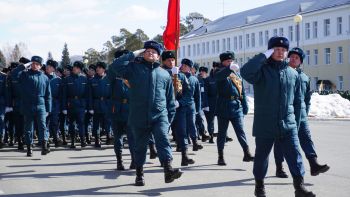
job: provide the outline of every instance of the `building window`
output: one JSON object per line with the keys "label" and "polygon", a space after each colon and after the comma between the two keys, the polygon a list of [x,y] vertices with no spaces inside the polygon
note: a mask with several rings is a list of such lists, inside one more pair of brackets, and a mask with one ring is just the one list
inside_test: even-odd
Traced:
{"label": "building window", "polygon": [[243,38],[241,34],[239,37],[239,49],[242,49],[243,47]]}
{"label": "building window", "polygon": [[184,45],[182,48],[182,57],[184,58],[186,55],[185,51],[186,52],[185,50],[186,48]]}
{"label": "building window", "polygon": [[201,53],[200,52],[200,44],[198,42],[197,47],[197,55],[198,57]]}
{"label": "building window", "polygon": [[308,39],[306,40],[310,39],[310,35],[311,37],[310,32],[310,23],[305,23],[305,39]]}
{"label": "building window", "polygon": [[250,46],[250,35],[248,34],[246,34],[246,48],[249,48]]}
{"label": "building window", "polygon": [[277,36],[277,29],[274,29],[273,32],[273,36]]}
{"label": "building window", "polygon": [[342,17],[337,17],[337,35],[341,35],[342,33]]}
{"label": "building window", "polygon": [[293,26],[289,26],[288,29],[288,37],[290,41],[293,41]]}
{"label": "building window", "polygon": [[263,33],[261,30],[259,33],[259,46],[263,46]]}
{"label": "building window", "polygon": [[309,65],[310,65],[310,50],[306,50],[306,58],[305,56],[306,60],[306,64]]}
{"label": "building window", "polygon": [[209,42],[206,42],[206,54],[209,54],[209,50],[210,46],[209,47]]}
{"label": "building window", "polygon": [[329,36],[330,34],[330,19],[325,19],[324,22],[324,36]]}
{"label": "building window", "polygon": [[337,50],[337,64],[342,64],[343,62],[343,48],[342,47],[338,47]]}
{"label": "building window", "polygon": [[318,65],[318,49],[314,49],[314,65]]}
{"label": "building window", "polygon": [[269,37],[269,32],[267,29],[265,32],[265,45],[268,45]]}
{"label": "building window", "polygon": [[216,53],[219,54],[220,50],[220,41],[218,40],[216,40]]}
{"label": "building window", "polygon": [[343,90],[343,76],[338,76],[338,90]]}
{"label": "building window", "polygon": [[215,41],[212,41],[212,54],[215,54]]}
{"label": "building window", "polygon": [[283,28],[279,28],[279,36],[283,37],[284,35],[284,33]]}
{"label": "building window", "polygon": [[196,44],[193,44],[192,48],[193,46],[193,56],[196,56]]}
{"label": "building window", "polygon": [[226,38],[222,39],[222,51],[226,51],[226,39],[224,39]]}
{"label": "building window", "polygon": [[319,22],[315,21],[313,23],[313,38],[317,38],[318,36],[318,23]]}
{"label": "building window", "polygon": [[205,42],[202,42],[202,55],[203,55],[207,54],[205,52]]}
{"label": "building window", "polygon": [[231,43],[230,38],[225,39],[227,40],[227,50],[231,50]]}
{"label": "building window", "polygon": [[190,57],[191,55],[191,45],[188,45],[188,50],[187,48],[188,53],[187,56]]}
{"label": "building window", "polygon": [[330,48],[325,48],[324,51],[324,58],[325,56],[324,60],[325,64],[330,65],[331,63],[331,52]]}
{"label": "building window", "polygon": [[244,58],[239,58],[239,65],[242,66],[244,64],[243,59]]}
{"label": "building window", "polygon": [[236,46],[238,46],[237,43],[237,36],[235,36],[234,39],[234,50],[236,51],[238,47]]}
{"label": "building window", "polygon": [[251,46],[254,47],[255,47],[255,33],[252,33],[251,36]]}

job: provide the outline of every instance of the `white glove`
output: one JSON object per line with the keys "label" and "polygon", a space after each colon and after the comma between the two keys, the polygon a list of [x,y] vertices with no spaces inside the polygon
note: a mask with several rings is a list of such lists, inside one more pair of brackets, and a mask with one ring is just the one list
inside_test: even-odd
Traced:
{"label": "white glove", "polygon": [[90,115],[91,114],[94,114],[94,110],[89,110]]}
{"label": "white glove", "polygon": [[6,107],[5,109],[5,113],[13,111],[13,108],[11,107]]}
{"label": "white glove", "polygon": [[24,64],[24,67],[27,68],[31,66],[32,62],[31,62]]}
{"label": "white glove", "polygon": [[136,58],[138,56],[145,51],[145,49],[140,49],[133,52],[133,53]]}
{"label": "white glove", "polygon": [[67,114],[67,110],[62,110],[62,113],[66,115]]}
{"label": "white glove", "polygon": [[87,113],[87,110],[83,111],[86,113]]}
{"label": "white glove", "polygon": [[171,70],[173,76],[174,75],[179,73],[179,67],[174,66]]}
{"label": "white glove", "polygon": [[270,49],[265,52],[264,53],[264,54],[268,60],[269,57],[271,57],[272,53],[273,55],[274,49],[272,49],[274,48]]}
{"label": "white glove", "polygon": [[237,64],[231,63],[230,68],[230,70],[237,72],[239,69],[239,65]]}
{"label": "white glove", "polygon": [[176,99],[175,101],[175,108],[178,108],[180,106],[178,101]]}
{"label": "white glove", "polygon": [[201,110],[205,111],[208,111],[209,113],[209,107],[206,107]]}
{"label": "white glove", "polygon": [[49,116],[49,112],[46,112],[46,117],[48,117]]}

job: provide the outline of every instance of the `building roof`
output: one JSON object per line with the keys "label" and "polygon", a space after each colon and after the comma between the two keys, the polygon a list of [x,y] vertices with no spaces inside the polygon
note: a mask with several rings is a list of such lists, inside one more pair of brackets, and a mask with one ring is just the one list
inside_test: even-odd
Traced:
{"label": "building roof", "polygon": [[229,15],[219,18],[216,20],[204,25],[201,27],[192,31],[181,37],[181,39],[184,39],[218,32],[236,28],[251,25],[269,21],[277,19],[282,18],[293,16],[299,13],[301,14],[316,11],[348,4],[350,4],[350,0],[285,0],[280,2],[272,4],[267,5],[253,9]]}

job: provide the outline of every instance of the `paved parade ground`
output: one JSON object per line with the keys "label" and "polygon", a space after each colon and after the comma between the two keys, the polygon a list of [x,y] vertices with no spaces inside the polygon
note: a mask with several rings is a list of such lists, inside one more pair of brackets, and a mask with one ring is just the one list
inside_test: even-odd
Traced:
{"label": "paved parade ground", "polygon": [[[228,165],[223,167],[216,165],[217,159],[216,144],[203,143],[204,149],[198,152],[189,151],[192,158],[196,161],[195,165],[182,168],[184,174],[180,179],[168,184],[164,184],[163,170],[159,166],[159,160],[149,160],[148,156],[145,168],[145,176],[146,186],[142,187],[133,186],[135,178],[135,170],[116,171],[116,160],[112,146],[103,146],[103,150],[97,150],[91,146],[81,151],[79,145],[76,151],[65,148],[53,149],[48,156],[41,156],[38,147],[34,152],[34,157],[28,159],[25,152],[18,152],[11,148],[0,149],[0,196],[11,196],[36,197],[43,196],[47,197],[54,196],[159,196],[194,196],[202,197],[209,196],[252,197],[254,190],[254,180],[252,172],[253,162],[247,163],[242,162],[243,154],[231,126],[228,135],[235,140],[226,144],[225,153],[225,158]],[[310,174],[308,163],[304,163],[306,170],[305,182],[308,189],[312,190],[318,197],[350,197],[350,121],[325,121],[311,120],[310,124],[320,163],[327,163],[332,168],[326,173],[312,178]],[[266,185],[267,196],[282,197],[295,196],[291,178],[281,179],[274,177],[275,166],[272,153],[270,163]],[[252,121],[252,115],[245,118],[245,128],[252,151],[254,152],[254,139],[251,135]],[[181,153],[174,152],[174,158],[173,167],[180,167]],[[124,165],[129,168],[130,159],[128,150],[124,148]],[[287,166],[284,162],[287,171],[290,176]]]}

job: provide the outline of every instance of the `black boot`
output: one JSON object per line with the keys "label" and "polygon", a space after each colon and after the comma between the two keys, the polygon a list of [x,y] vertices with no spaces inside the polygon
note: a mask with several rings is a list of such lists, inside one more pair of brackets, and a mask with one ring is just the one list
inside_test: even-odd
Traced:
{"label": "black boot", "polygon": [[130,170],[135,169],[136,169],[135,163],[134,162],[132,158],[129,168]]}
{"label": "black boot", "polygon": [[192,159],[188,158],[187,151],[187,149],[186,149],[182,151],[182,157],[181,166],[188,166],[189,164],[193,164],[196,162]]}
{"label": "black boot", "polygon": [[87,133],[86,136],[86,143],[90,145],[91,143],[91,137],[89,133]]}
{"label": "black boot", "polygon": [[85,136],[80,136],[81,142],[80,141],[81,145],[81,148],[83,148],[87,146],[86,139],[85,141]]}
{"label": "black boot", "polygon": [[126,170],[125,169],[124,165],[123,164],[122,157],[122,153],[117,153],[116,157],[117,159],[117,170],[122,171]]}
{"label": "black boot", "polygon": [[318,157],[312,157],[314,158],[309,158],[308,161],[309,161],[311,174],[312,176],[316,176],[320,174],[321,173],[327,172],[330,168],[327,164],[322,165],[318,163],[317,158]]}
{"label": "black boot", "polygon": [[233,140],[233,139],[227,136],[226,137],[226,142],[232,142]]}
{"label": "black boot", "polygon": [[254,193],[256,197],[266,197],[265,189],[264,185],[264,181],[262,180],[255,180],[255,191]]}
{"label": "black boot", "polygon": [[246,150],[244,150],[244,154],[243,161],[245,162],[249,162],[254,161],[254,156],[252,156],[252,154],[250,152],[249,148],[246,148]]}
{"label": "black boot", "polygon": [[24,150],[24,146],[23,141],[21,138],[18,138],[18,150]]}
{"label": "black boot", "polygon": [[179,169],[173,169],[171,165],[171,161],[167,161],[165,162],[164,163],[164,171],[165,183],[170,183],[172,182],[176,179],[180,178],[183,172]]}
{"label": "black boot", "polygon": [[149,145],[150,153],[150,159],[156,159],[157,157],[157,152],[155,148],[155,144],[151,144]]}
{"label": "black boot", "polygon": [[75,149],[76,148],[75,143],[75,137],[73,134],[71,137],[71,144],[70,148],[73,149]]}
{"label": "black boot", "polygon": [[45,141],[42,141],[42,148],[41,155],[47,155],[50,151],[49,145],[47,141],[43,140]]}
{"label": "black boot", "polygon": [[4,141],[3,140],[1,136],[0,139],[0,149],[2,149],[5,145]]}
{"label": "black boot", "polygon": [[145,184],[144,178],[143,167],[137,167],[136,170],[136,175],[135,186],[144,186]]}
{"label": "black boot", "polygon": [[218,153],[219,157],[218,155],[218,165],[222,166],[226,166],[226,163],[224,159],[224,155],[223,150],[219,150]]}
{"label": "black boot", "polygon": [[62,143],[61,139],[57,136],[53,138],[55,139],[53,140],[55,145],[55,149],[56,148],[62,145]]}
{"label": "black boot", "polygon": [[106,141],[106,145],[110,145],[113,144],[111,134],[109,133],[107,133]]}
{"label": "black boot", "polygon": [[293,183],[295,190],[295,197],[316,197],[316,196],[313,192],[306,190],[305,186],[304,185],[304,181],[303,177],[293,177]]}
{"label": "black boot", "polygon": [[214,142],[214,136],[215,135],[211,134],[210,135],[209,143],[213,144]]}
{"label": "black boot", "polygon": [[288,176],[286,172],[284,170],[282,163],[278,163],[277,165],[276,163],[276,177],[281,178],[288,178]]}
{"label": "black boot", "polygon": [[27,145],[27,157],[32,157],[33,155],[32,146],[31,145]]}
{"label": "black boot", "polygon": [[14,145],[14,140],[13,136],[11,136],[9,137],[9,141],[8,145],[11,147],[15,146]]}
{"label": "black boot", "polygon": [[97,148],[101,148],[101,141],[99,136],[95,136],[95,147]]}
{"label": "black boot", "polygon": [[193,142],[193,151],[197,151],[203,149],[203,146],[197,143],[199,142],[196,140],[192,140]]}
{"label": "black boot", "polygon": [[205,142],[210,139],[210,136],[208,136],[205,134],[206,132],[205,130],[204,133],[202,135],[202,142]]}
{"label": "black boot", "polygon": [[64,132],[62,132],[62,145],[66,146],[68,144],[66,140],[66,136]]}
{"label": "black boot", "polygon": [[177,145],[176,150],[176,152],[182,152],[180,147]]}

